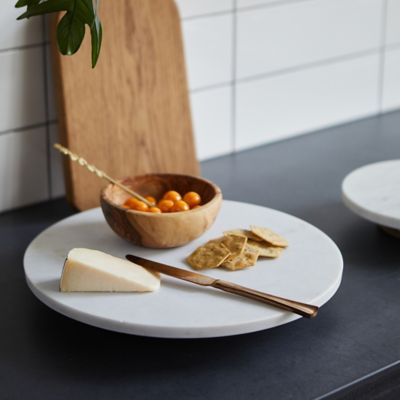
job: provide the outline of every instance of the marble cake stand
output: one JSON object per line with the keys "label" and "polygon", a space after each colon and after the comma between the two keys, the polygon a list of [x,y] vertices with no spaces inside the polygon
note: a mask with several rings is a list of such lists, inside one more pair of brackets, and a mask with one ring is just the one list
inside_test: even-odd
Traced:
{"label": "marble cake stand", "polygon": [[344,202],[347,207],[360,216],[381,226],[387,232],[395,236],[400,238],[400,160],[390,160],[367,165],[355,170],[346,176],[342,184],[342,197]]}
{"label": "marble cake stand", "polygon": [[225,200],[216,222],[202,237],[184,246],[172,249],[147,249],[134,246],[116,236],[106,223],[100,209],[86,211],[63,220],[44,231],[31,243],[25,254],[24,264],[27,283],[35,295],[48,306],[69,317],[94,326],[125,333],[147,336],[177,338],[192,338],[225,336],[246,333],[274,327],[299,319],[298,315],[210,288],[201,287],[163,275],[161,289],[154,293],[63,293],[59,291],[59,281],[66,254],[73,247],[84,247],[98,249],[123,258],[128,253],[183,268],[188,268],[184,259],[199,245],[212,238],[220,236],[223,231],[255,224],[269,227],[289,239],[289,246],[277,260],[260,260],[256,266],[240,271],[233,272],[216,269],[203,272],[214,277],[232,281],[241,285],[300,301],[321,306],[333,296],[341,282],[343,263],[340,251],[329,237],[312,225],[293,216],[268,208]]}

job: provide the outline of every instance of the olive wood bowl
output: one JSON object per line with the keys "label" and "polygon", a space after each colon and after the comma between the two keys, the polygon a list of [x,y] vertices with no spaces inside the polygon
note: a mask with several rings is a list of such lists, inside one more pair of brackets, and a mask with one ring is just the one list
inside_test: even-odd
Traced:
{"label": "olive wood bowl", "polygon": [[203,200],[200,207],[187,211],[157,214],[148,212],[142,212],[124,208],[123,204],[131,196],[115,185],[111,184],[104,188],[101,193],[100,200],[102,210],[107,222],[114,232],[121,237],[136,245],[153,248],[169,248],[181,246],[201,236],[214,223],[222,203],[222,194],[220,188],[213,183],[205,179],[193,176],[174,174],[149,174],[145,175],[125,178],[120,182],[143,196],[152,196],[159,201],[165,192],[172,190],[178,191],[182,196],[189,191],[197,192]]}

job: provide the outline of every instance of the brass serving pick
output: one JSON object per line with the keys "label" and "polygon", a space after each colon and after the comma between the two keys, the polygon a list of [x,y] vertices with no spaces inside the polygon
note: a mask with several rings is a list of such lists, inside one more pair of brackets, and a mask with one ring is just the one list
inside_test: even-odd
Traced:
{"label": "brass serving pick", "polygon": [[100,178],[104,179],[122,189],[134,197],[148,205],[150,207],[155,205],[146,199],[142,196],[128,187],[122,184],[116,180],[111,177],[103,171],[99,169],[95,166],[93,164],[89,164],[85,159],[76,154],[60,144],[54,144],[54,148],[64,155],[68,156],[72,161],[77,163],[96,175]]}

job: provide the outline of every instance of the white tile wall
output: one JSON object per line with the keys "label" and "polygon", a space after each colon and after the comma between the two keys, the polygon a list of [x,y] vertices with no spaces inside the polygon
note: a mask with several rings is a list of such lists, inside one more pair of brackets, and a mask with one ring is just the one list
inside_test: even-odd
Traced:
{"label": "white tile wall", "polygon": [[48,177],[46,128],[37,128],[35,129],[27,130],[16,132],[0,134],[0,180],[2,188],[0,191],[0,210],[6,210],[41,201],[48,198]]}
{"label": "white tile wall", "polygon": [[188,71],[189,86],[191,90],[223,83],[229,83],[232,79],[232,66],[233,14],[229,13],[225,15],[219,15],[208,18],[201,18],[193,20],[187,20],[183,21],[183,29],[186,59]]}
{"label": "white tile wall", "polygon": [[237,78],[243,78],[308,64],[363,51],[378,48],[380,44],[380,31],[382,4],[382,0],[311,0],[313,1],[285,4],[278,7],[259,9],[244,11],[238,15],[237,42]]}
{"label": "white tile wall", "polygon": [[43,50],[39,47],[20,50],[14,50],[0,53],[0,132],[13,129],[45,122],[45,108],[44,85],[43,60]]}
{"label": "white tile wall", "polygon": [[390,111],[397,108],[400,108],[400,47],[386,52],[384,66],[385,64],[384,81],[383,90],[382,107],[383,111]]}
{"label": "white tile wall", "polygon": [[49,44],[44,47],[46,63],[46,91],[48,107],[47,110],[48,115],[47,116],[50,121],[54,121],[57,120],[57,110],[55,86],[53,78],[53,69],[51,48]]}
{"label": "white tile wall", "polygon": [[202,15],[216,13],[233,10],[234,0],[176,0],[181,17],[184,18]]}
{"label": "white tile wall", "polygon": [[197,154],[200,159],[213,157],[229,153],[233,151],[232,130],[232,86],[225,87],[191,93],[191,101]]}
{"label": "white tile wall", "polygon": [[400,0],[388,0],[387,11],[386,39],[386,43],[390,45],[392,44],[396,44],[400,43]]}
{"label": "white tile wall", "polygon": [[257,80],[237,84],[236,124],[237,128],[236,145],[236,150],[240,150],[286,137],[373,114],[377,110],[379,57],[377,54],[347,61],[343,61],[290,73],[262,80]]}
{"label": "white tile wall", "polygon": [[272,5],[278,4],[285,1],[297,1],[295,0],[237,0],[237,5],[238,9],[241,9],[249,7],[260,6],[265,5],[269,5],[274,4]]}
{"label": "white tile wall", "polygon": [[59,152],[54,149],[53,145],[60,142],[59,138],[58,123],[51,123],[49,126],[49,138],[48,149],[50,157],[50,162],[51,166],[50,173],[50,196],[53,198],[61,197],[65,194],[64,175],[63,176],[62,156]]}
{"label": "white tile wall", "polygon": [[16,18],[23,13],[23,9],[17,9],[13,7],[15,1],[1,1],[0,6],[0,29],[1,33],[0,38],[0,49],[6,49],[42,43],[43,42],[42,29],[42,19],[41,17],[23,21],[17,21]]}
{"label": "white tile wall", "polygon": [[[194,127],[198,156],[202,160],[266,143],[379,112],[400,108],[400,0],[176,0],[182,19]],[[57,116],[47,37],[43,37],[43,18],[33,18],[29,21],[15,21],[21,10],[15,10],[10,2],[1,2],[0,12],[0,184],[8,189],[0,192],[0,211],[64,194],[64,188],[60,157],[50,146],[57,138]],[[22,180],[23,170],[28,179]],[[386,21],[382,14],[386,7]]]}

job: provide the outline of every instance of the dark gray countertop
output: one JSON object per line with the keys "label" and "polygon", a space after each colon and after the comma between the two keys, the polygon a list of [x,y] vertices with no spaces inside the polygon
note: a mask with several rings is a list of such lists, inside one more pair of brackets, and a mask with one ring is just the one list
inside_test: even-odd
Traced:
{"label": "dark gray countertop", "polygon": [[[400,241],[385,234],[374,225],[355,216],[342,205],[340,190],[341,180],[353,169],[372,162],[400,157],[400,112],[337,127],[202,163],[203,175],[220,185],[226,199],[250,202],[282,210],[306,220],[324,231],[337,243],[343,254],[345,266],[342,284],[334,298],[322,308],[315,320],[301,320],[269,330],[240,336],[202,340],[167,340],[136,337],[100,330],[63,317],[42,304],[31,294],[24,281],[22,261],[24,250],[32,239],[43,229],[74,212],[62,199],[0,215],[1,261],[0,286],[0,306],[2,318],[0,333],[0,399],[165,399],[312,399],[336,390],[325,398],[355,398],[400,399],[400,337]],[[379,373],[372,373],[393,364]]]}

